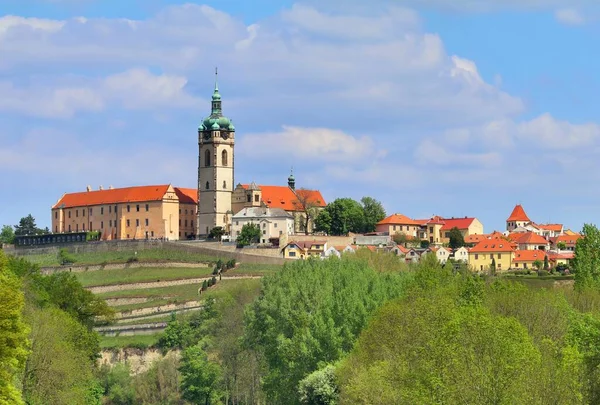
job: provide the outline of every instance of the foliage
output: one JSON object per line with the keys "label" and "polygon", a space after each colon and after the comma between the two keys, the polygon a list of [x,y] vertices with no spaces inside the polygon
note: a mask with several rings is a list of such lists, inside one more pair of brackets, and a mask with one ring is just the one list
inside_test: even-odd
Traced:
{"label": "foliage", "polygon": [[246,312],[246,340],[249,347],[255,350],[264,358],[267,368],[264,378],[264,389],[270,404],[299,404],[297,392],[299,382],[309,374],[318,369],[320,364],[335,362],[351,350],[356,339],[374,311],[385,301],[401,296],[410,277],[406,274],[376,272],[368,267],[368,262],[361,258],[345,256],[340,259],[314,260],[299,261],[286,265],[282,271],[263,279],[261,295]]}
{"label": "foliage", "polygon": [[5,244],[13,244],[14,242],[14,238],[15,236],[13,227],[9,225],[3,225],[0,231],[0,244],[4,243]]}
{"label": "foliage", "polygon": [[544,257],[543,269],[545,270],[549,270],[550,266],[549,265],[549,261],[547,253]]}
{"label": "foliage", "polygon": [[303,215],[296,217],[302,222],[300,227],[308,236],[309,230],[309,224],[318,216],[319,212],[319,201],[314,200],[312,191],[301,188],[295,191],[296,199],[292,203],[297,211],[301,211]]}
{"label": "foliage", "polygon": [[132,382],[131,371],[128,363],[117,363],[114,367],[104,366],[102,370],[104,391],[107,399],[107,405],[131,405],[135,404],[135,390]]}
{"label": "foliage", "polygon": [[135,392],[135,404],[151,404],[174,405],[183,403],[179,387],[180,383],[179,360],[174,356],[167,355],[165,358],[154,362],[149,370],[132,378],[132,382]]}
{"label": "foliage", "polygon": [[575,257],[573,261],[573,267],[575,274],[575,288],[579,290],[590,288],[599,289],[600,285],[600,231],[595,225],[585,224],[582,231],[582,237],[577,242],[575,249]]}
{"label": "foliage", "polygon": [[237,238],[237,246],[247,246],[253,243],[259,242],[261,234],[261,231],[259,225],[252,223],[246,223],[242,228],[240,234]]}
{"label": "foliage", "polygon": [[567,247],[565,242],[561,241],[560,240],[557,244],[557,248],[560,250],[565,250]]}
{"label": "foliage", "polygon": [[308,405],[336,405],[338,402],[338,398],[339,394],[335,374],[335,366],[331,365],[324,366],[325,367],[313,372],[300,381],[298,390],[300,397],[300,403]]}
{"label": "foliage", "polygon": [[458,227],[453,227],[449,232],[449,247],[453,249],[457,249],[461,247],[465,246],[465,242],[464,237],[460,230],[459,231]]}
{"label": "foliage", "polygon": [[0,250],[0,404],[23,404],[21,394],[15,384],[15,375],[23,368],[28,352],[28,343],[27,339],[28,329],[22,318],[22,311],[24,304],[24,298],[21,288],[21,284],[16,275],[9,270],[7,260]]}
{"label": "foliage", "polygon": [[19,224],[14,226],[15,230],[14,232],[15,236],[34,235],[38,235],[48,233],[47,229],[41,229],[36,226],[35,219],[30,213],[29,215],[20,219]]}
{"label": "foliage", "polygon": [[361,200],[361,204],[363,209],[364,217],[364,223],[363,227],[362,232],[374,232],[376,229],[376,224],[382,220],[386,217],[386,212],[381,203],[375,199],[371,197],[363,197]]}
{"label": "foliage", "polygon": [[535,260],[533,263],[533,265],[538,271],[542,270],[544,264],[543,261],[539,260]]}
{"label": "foliage", "polygon": [[208,239],[212,239],[221,240],[221,238],[225,233],[225,231],[222,226],[218,226],[211,229],[208,236]]}
{"label": "foliage", "polygon": [[181,381],[182,397],[190,402],[198,404],[210,404],[217,403],[222,395],[221,388],[221,371],[218,364],[209,361],[206,353],[200,344],[189,347],[182,353],[180,370],[181,374]]}
{"label": "foliage", "polygon": [[58,253],[58,256],[57,254],[59,264],[64,265],[72,264],[76,262],[76,260],[73,255],[70,254],[65,248],[61,248]]}
{"label": "foliage", "polygon": [[100,240],[101,234],[101,232],[99,231],[90,231],[86,232],[86,241],[96,241]]}

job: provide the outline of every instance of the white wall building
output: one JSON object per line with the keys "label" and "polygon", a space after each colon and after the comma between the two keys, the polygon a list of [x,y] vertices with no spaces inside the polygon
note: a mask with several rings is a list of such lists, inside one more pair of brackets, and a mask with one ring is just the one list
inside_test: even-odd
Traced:
{"label": "white wall building", "polygon": [[277,239],[284,234],[289,235],[294,234],[294,219],[293,215],[280,208],[254,207],[248,207],[243,209],[232,217],[232,240],[236,241],[244,225],[251,223],[258,225],[261,230],[261,234],[260,243],[269,243],[270,239]]}

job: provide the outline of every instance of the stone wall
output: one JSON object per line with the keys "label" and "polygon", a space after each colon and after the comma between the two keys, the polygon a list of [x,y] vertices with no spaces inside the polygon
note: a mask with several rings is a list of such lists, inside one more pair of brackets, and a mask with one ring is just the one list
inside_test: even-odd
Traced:
{"label": "stone wall", "polygon": [[126,349],[110,350],[103,350],[101,353],[101,357],[98,361],[98,365],[106,365],[112,368],[119,363],[128,363],[130,366],[132,375],[140,374],[147,371],[152,365],[156,361],[171,357],[179,358],[180,354],[178,350],[169,351],[165,356],[160,349],[155,349],[151,348],[147,349],[125,348]]}
{"label": "stone wall", "polygon": [[19,247],[7,252],[16,256],[23,256],[41,254],[58,254],[59,250],[63,248],[72,253],[85,253],[96,252],[119,251],[140,250],[156,248],[162,248],[167,242],[159,240],[117,240],[115,241],[99,241],[82,243],[78,243],[43,246],[37,246]]}
{"label": "stone wall", "polygon": [[[354,243],[355,237],[354,235],[350,236],[326,236],[304,235],[291,235],[287,237],[287,242],[294,241],[300,242],[307,241],[326,241],[328,247],[335,246],[346,246]],[[279,246],[283,247],[282,241]]]}

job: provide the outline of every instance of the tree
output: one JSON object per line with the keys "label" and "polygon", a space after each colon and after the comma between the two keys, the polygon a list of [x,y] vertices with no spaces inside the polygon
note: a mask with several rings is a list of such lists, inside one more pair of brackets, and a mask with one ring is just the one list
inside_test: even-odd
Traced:
{"label": "tree", "polygon": [[376,229],[376,224],[382,220],[386,217],[386,212],[381,203],[375,199],[371,197],[364,197],[360,200],[363,208],[364,218],[363,232],[374,232]]}
{"label": "tree", "polygon": [[575,288],[579,290],[590,288],[600,288],[600,231],[595,225],[585,224],[582,231],[582,237],[577,242],[575,249],[575,255],[573,267],[575,274]]}
{"label": "tree", "polygon": [[[332,235],[347,235],[349,232],[358,233],[362,232],[364,228],[365,218],[363,207],[360,203],[350,198],[338,198],[328,205],[319,215],[318,224],[329,224],[328,233]],[[327,231],[324,228],[319,230]],[[322,213],[327,211],[327,214]]]}
{"label": "tree", "polygon": [[21,392],[15,385],[15,375],[23,368],[28,352],[28,329],[22,318],[22,312],[24,304],[24,296],[21,290],[21,284],[19,280],[8,268],[8,262],[0,249],[0,404],[22,404]]}
{"label": "tree", "polygon": [[544,262],[543,266],[544,270],[549,270],[549,261],[547,253],[544,258]]}
{"label": "tree", "polygon": [[222,393],[220,389],[221,377],[221,371],[219,365],[208,360],[208,356],[199,344],[188,348],[182,354],[180,371],[181,373],[181,386],[183,394],[183,398],[195,404],[202,404],[209,405],[219,400]]}
{"label": "tree", "polygon": [[453,227],[449,232],[449,247],[453,249],[457,249],[461,247],[465,246],[465,243],[463,235],[460,230],[456,227]]}
{"label": "tree", "polygon": [[260,239],[261,233],[260,227],[256,224],[252,223],[247,224],[243,225],[240,234],[237,238],[237,246],[247,246],[253,243],[257,243]]}
{"label": "tree", "polygon": [[0,245],[1,243],[8,244],[13,244],[15,235],[13,228],[9,225],[4,225],[1,230],[0,233]]}
{"label": "tree", "polygon": [[318,215],[319,211],[318,208],[322,202],[315,200],[314,193],[313,191],[302,188],[295,190],[296,199],[292,203],[297,211],[302,213],[300,220],[302,221],[300,228],[304,230],[305,234],[309,234],[310,225]]}
{"label": "tree", "polygon": [[560,250],[566,250],[567,247],[565,242],[561,241],[560,240],[557,244],[557,248]]}
{"label": "tree", "polygon": [[30,214],[26,217],[21,218],[19,224],[15,226],[15,233],[14,231],[15,236],[33,235],[37,235],[47,233],[46,231],[36,227],[35,218]]}
{"label": "tree", "polygon": [[338,402],[338,398],[339,394],[335,376],[335,366],[330,364],[310,374],[299,382],[299,390],[298,388],[301,403],[308,405],[336,405]]}
{"label": "tree", "polygon": [[494,259],[492,256],[492,259],[490,267],[490,273],[491,275],[495,275],[496,267],[495,257]]}
{"label": "tree", "polygon": [[315,224],[315,232],[323,232],[327,234],[331,233],[332,218],[331,215],[327,209],[322,209],[319,213],[314,222]]}
{"label": "tree", "polygon": [[211,229],[208,236],[209,239],[213,239],[220,240],[223,235],[225,234],[225,230],[220,226],[218,226]]}

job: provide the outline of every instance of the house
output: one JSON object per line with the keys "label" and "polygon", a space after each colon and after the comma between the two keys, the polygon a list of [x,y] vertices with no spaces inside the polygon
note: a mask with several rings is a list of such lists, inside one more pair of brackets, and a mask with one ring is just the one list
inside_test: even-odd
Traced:
{"label": "house", "polygon": [[394,244],[391,236],[387,235],[356,235],[354,238],[354,244],[360,246],[373,245],[381,247],[385,247]]}
{"label": "house", "polygon": [[324,258],[333,257],[331,256],[341,257],[341,252],[336,247],[332,246],[329,246],[327,250],[326,249],[321,257]]}
{"label": "house", "polygon": [[543,264],[546,256],[546,252],[539,250],[517,250],[514,255],[513,262],[513,268],[518,269],[537,269],[535,263],[539,262]]}
{"label": "house", "polygon": [[423,219],[414,220],[421,225],[419,236],[420,238],[428,240],[432,244],[439,246],[440,245],[449,243],[450,232],[453,228],[457,228],[461,233],[464,239],[471,235],[479,235],[483,234],[483,225],[478,219],[473,217],[455,218],[445,218],[438,216],[433,216],[432,218],[423,220]]}
{"label": "house", "polygon": [[397,234],[403,234],[407,236],[413,237],[417,237],[417,233],[420,228],[420,224],[411,219],[404,215],[397,213],[384,219],[376,224],[376,232],[384,233],[388,235],[393,236]]}
{"label": "house", "polygon": [[461,247],[461,248],[456,249],[451,257],[456,261],[459,262],[468,263],[469,250],[465,247]]}
{"label": "house", "polygon": [[[238,184],[233,191],[232,196],[232,210],[234,215],[244,208],[257,207],[280,208],[291,214],[295,218],[294,233],[304,233],[306,226],[306,211],[309,210],[319,211],[325,207],[326,203],[320,191],[316,190],[296,189],[293,174],[288,179],[288,186],[257,185],[253,182],[249,184]],[[311,232],[313,228],[314,215],[308,222],[308,231]]]}
{"label": "house", "polygon": [[489,239],[483,240],[469,250],[469,257],[468,261],[469,265],[473,271],[487,271],[493,262],[495,262],[497,271],[506,271],[511,267],[515,250],[513,244],[505,239],[500,237],[490,237]]}
{"label": "house", "polygon": [[537,226],[540,230],[540,235],[547,238],[554,237],[561,235],[564,233],[564,228],[562,224],[538,224]]}
{"label": "house", "polygon": [[421,254],[415,249],[411,248],[406,252],[404,256],[407,263],[415,263],[419,261],[421,256]]}
{"label": "house", "polygon": [[443,247],[432,247],[427,249],[424,253],[425,254],[435,254],[435,255],[437,259],[442,265],[446,263],[451,256],[451,252],[450,250]]}
{"label": "house", "polygon": [[550,242],[541,236],[535,233],[531,232],[526,232],[522,233],[512,233],[508,235],[508,239],[517,244],[519,250],[548,250],[550,246]]}
{"label": "house", "polygon": [[401,257],[405,257],[406,255],[411,249],[409,249],[401,245],[397,245],[391,249],[390,252],[396,255]]}
{"label": "house", "polygon": [[[563,250],[574,251],[578,240],[582,238],[583,236],[579,234],[575,234],[571,235],[567,234],[563,234],[553,238],[550,238],[550,242],[552,243],[552,248],[556,250]],[[559,246],[563,247],[561,246],[564,245],[564,249],[559,249]]]}
{"label": "house", "polygon": [[196,189],[180,188],[165,183],[164,185],[139,186],[120,188],[113,188],[93,190],[88,186],[85,192],[65,193],[51,208],[52,231],[56,234],[76,232],[99,231],[102,240],[130,239],[166,238],[170,240],[176,240],[195,235],[198,193]]}
{"label": "house", "polygon": [[574,252],[569,251],[559,252],[549,251],[547,254],[552,268],[559,265],[571,266],[571,262],[574,258]]}
{"label": "house", "polygon": [[297,259],[305,259],[311,257],[321,257],[327,249],[327,241],[316,241],[292,241],[286,244],[281,250],[284,258]]}
{"label": "house", "polygon": [[517,204],[506,221],[506,227],[507,231],[512,232],[518,227],[524,227],[528,224],[532,222],[527,215],[521,204]]}
{"label": "house", "polygon": [[280,236],[284,233],[289,235],[294,233],[294,219],[293,215],[280,208],[255,207],[244,208],[232,217],[232,241],[236,241],[244,225],[251,224],[256,224],[261,229],[261,243],[268,243],[276,240],[278,244]]}

